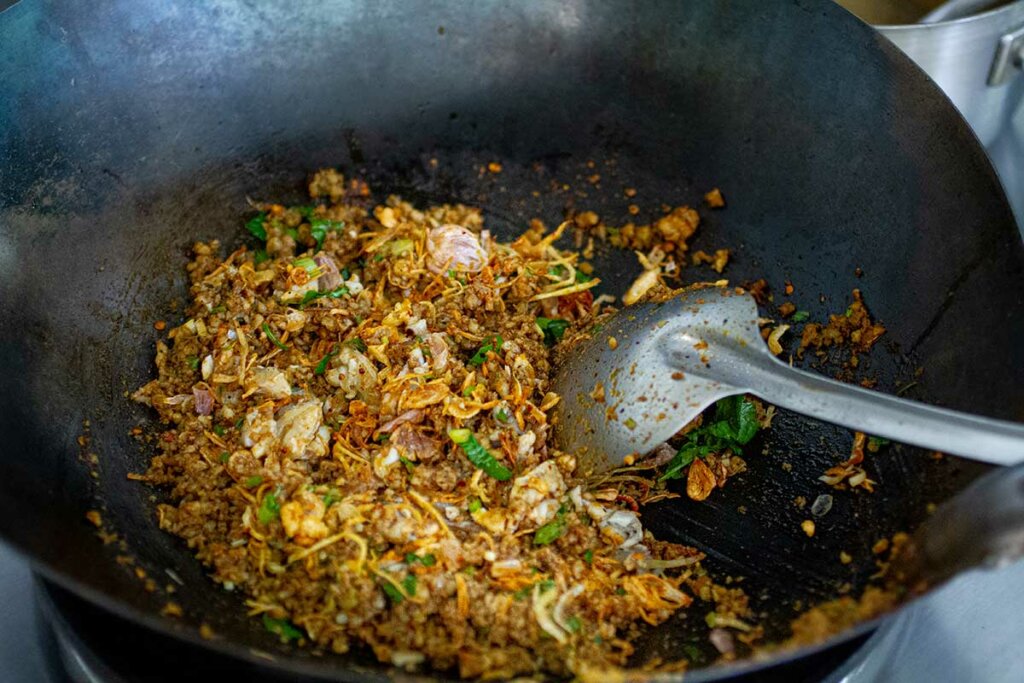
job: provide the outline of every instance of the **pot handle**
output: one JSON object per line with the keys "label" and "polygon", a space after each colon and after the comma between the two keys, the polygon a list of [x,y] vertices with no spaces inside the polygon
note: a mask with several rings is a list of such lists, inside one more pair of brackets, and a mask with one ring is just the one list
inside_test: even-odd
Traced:
{"label": "pot handle", "polygon": [[1024,69],[1024,25],[1014,31],[1006,33],[1000,39],[996,51],[995,58],[991,67],[988,79],[988,86],[1000,86],[1011,78],[1013,69]]}

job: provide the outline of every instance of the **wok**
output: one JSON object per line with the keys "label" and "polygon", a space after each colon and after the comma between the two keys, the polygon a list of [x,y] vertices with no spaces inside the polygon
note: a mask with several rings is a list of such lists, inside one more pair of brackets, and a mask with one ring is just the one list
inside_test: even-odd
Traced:
{"label": "wok", "polygon": [[[139,0],[90,3],[24,1],[0,15],[0,368],[0,534],[49,579],[134,623],[276,671],[348,680],[389,675],[362,653],[337,658],[287,650],[245,616],[240,598],[212,584],[180,542],[157,529],[153,502],[166,494],[125,479],[145,469],[149,453],[128,432],[153,418],[125,396],[151,376],[156,320],[181,321],[188,246],[199,239],[239,243],[248,198],[298,202],[307,172],[329,164],[365,178],[381,193],[399,192],[418,202],[459,200],[485,207],[491,227],[505,238],[535,215],[556,222],[567,208],[595,209],[611,222],[625,221],[632,200],[649,219],[664,202],[697,204],[703,191],[721,186],[729,207],[706,216],[694,248],[733,247],[732,282],[765,278],[778,292],[789,279],[796,302],[816,319],[844,309],[855,286],[889,332],[860,372],[878,379],[879,389],[997,418],[1024,419],[1024,293],[1024,252],[1010,211],[985,154],[951,105],[916,67],[868,27],[827,1],[570,2],[264,3],[228,0],[200,5]],[[708,567],[718,575],[740,576],[770,637],[780,637],[799,608],[835,597],[847,582],[858,592],[876,569],[869,549],[878,538],[918,526],[928,507],[961,489],[985,468],[953,458],[935,460],[912,448],[892,447],[868,463],[879,489],[873,494],[827,491],[816,477],[848,454],[850,434],[782,412],[749,459],[751,470],[701,505],[683,498],[649,506],[643,517],[655,535],[706,549]],[[704,640],[703,610],[695,609],[645,638],[636,657],[677,656]],[[618,253],[598,261],[608,292],[621,291],[639,269],[631,255]],[[810,539],[799,528],[807,515],[792,500],[828,492],[836,499]],[[693,674],[695,680],[716,678],[810,653],[806,650]],[[186,611],[180,620],[161,617],[169,568],[185,583],[173,597]],[[83,515],[97,508],[120,541],[103,545]],[[195,635],[200,621],[220,636],[208,642]],[[156,581],[152,592],[134,575],[136,566]],[[863,633],[868,624],[831,640],[830,647]],[[491,160],[504,165],[501,174],[479,172]],[[840,550],[854,555],[850,566],[837,561]],[[600,189],[585,179],[600,173]]]}

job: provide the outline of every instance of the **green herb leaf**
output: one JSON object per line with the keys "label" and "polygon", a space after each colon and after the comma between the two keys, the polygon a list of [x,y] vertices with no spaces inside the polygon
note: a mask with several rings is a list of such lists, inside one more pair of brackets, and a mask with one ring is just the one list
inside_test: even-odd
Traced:
{"label": "green herb leaf", "polygon": [[212,430],[216,436],[222,436],[226,433],[226,429],[224,426],[217,424],[212,427]]}
{"label": "green herb leaf", "polygon": [[200,359],[195,356],[189,356],[186,360],[189,367],[193,370],[197,370],[200,365]]}
{"label": "green herb leaf", "polygon": [[715,414],[716,420],[711,426],[712,433],[721,438],[730,440],[741,445],[747,444],[757,433],[759,426],[757,420],[756,408],[752,401],[743,396],[732,396],[719,400],[715,405]]}
{"label": "green herb leaf", "polygon": [[879,448],[890,443],[890,440],[883,437],[869,436],[867,443],[868,450],[872,452],[876,452]]}
{"label": "green herb leaf", "polygon": [[469,362],[472,365],[482,365],[486,359],[489,352],[499,352],[505,342],[500,335],[493,335],[474,355]]}
{"label": "green herb leaf", "polygon": [[712,453],[717,453],[729,449],[736,453],[742,453],[742,447],[753,439],[759,428],[757,420],[756,407],[753,402],[743,396],[734,396],[722,399],[715,404],[713,418],[705,417],[705,424],[687,433],[687,439],[667,466],[659,480],[682,478],[685,469],[697,458],[703,458]]}
{"label": "green herb leaf", "polygon": [[277,497],[278,492],[268,493],[262,499],[258,512],[258,520],[265,526],[280,516],[280,503]]}
{"label": "green herb leaf", "polygon": [[551,579],[545,579],[534,585],[539,587],[541,593],[544,593],[556,587],[555,581]]}
{"label": "green herb leaf", "polygon": [[412,597],[416,595],[417,584],[417,580],[416,576],[412,574],[408,574],[402,581],[402,586],[408,596]]}
{"label": "green herb leaf", "polygon": [[500,409],[494,414],[497,420],[503,423],[508,422],[510,416],[504,409]]}
{"label": "green herb leaf", "polygon": [[468,510],[471,515],[481,510],[483,506],[482,501],[478,498],[474,498],[470,500],[468,506]]}
{"label": "green herb leaf", "polygon": [[347,344],[351,346],[361,353],[365,353],[367,350],[367,346],[364,341],[360,338],[356,337],[345,342]]}
{"label": "green herb leaf", "polygon": [[562,319],[551,319],[543,317],[538,317],[536,321],[544,336],[545,345],[554,346],[562,337],[570,325],[569,321]]}
{"label": "green herb leaf", "polygon": [[844,313],[844,316],[848,318],[852,316],[853,311],[852,306],[846,309]]}
{"label": "green herb leaf", "polygon": [[226,464],[228,461],[230,457],[230,453],[227,451],[225,451],[220,453],[219,458],[220,462]]}
{"label": "green herb leaf", "polygon": [[403,456],[399,456],[400,463],[404,465],[407,470],[410,475],[415,471],[416,463],[408,459]]}
{"label": "green herb leaf", "polygon": [[210,312],[212,314],[222,313],[226,311],[226,306],[222,304],[211,309]]}
{"label": "green herb leaf", "polygon": [[462,397],[469,397],[478,385],[470,385],[464,388],[462,392]]}
{"label": "green herb leaf", "polygon": [[333,347],[318,363],[314,370],[314,375],[324,375],[331,359],[339,353],[338,347]]}
{"label": "green herb leaf", "polygon": [[264,613],[262,617],[263,624],[266,630],[277,635],[285,642],[303,639],[304,633],[289,621],[284,619],[275,619]]}
{"label": "green herb leaf", "polygon": [[253,252],[253,260],[255,265],[259,265],[269,260],[269,256],[265,249],[258,249]]}
{"label": "green herb leaf", "polygon": [[346,224],[342,221],[334,221],[323,218],[312,218],[310,221],[310,232],[316,243],[316,251],[322,250],[323,243],[329,231],[336,230],[340,230]]}
{"label": "green herb leaf", "polygon": [[490,476],[500,481],[505,481],[511,478],[512,474],[506,467],[496,460],[490,452],[479,443],[469,430],[449,430],[449,436],[464,452],[472,464]]}
{"label": "green herb leaf", "polygon": [[261,326],[261,328],[264,333],[271,342],[280,349],[287,350],[289,347],[281,342],[276,336],[271,329],[268,323],[264,322]]}
{"label": "green herb leaf", "polygon": [[575,633],[579,631],[582,627],[582,622],[576,615],[568,617],[565,621],[565,624],[571,632]]}
{"label": "green herb leaf", "polygon": [[577,269],[575,275],[575,281],[578,283],[584,283],[593,280],[592,276],[588,275]]}
{"label": "green herb leaf", "polygon": [[263,477],[256,475],[258,476],[253,476],[246,478],[243,485],[247,488],[253,488],[259,486],[263,481]]}
{"label": "green herb leaf", "polygon": [[565,534],[567,527],[564,519],[564,515],[560,515],[550,522],[549,522],[537,529],[534,536],[534,545],[547,545],[553,542]]}
{"label": "green herb leaf", "polygon": [[583,555],[584,561],[588,564],[592,564],[593,560],[593,554],[592,550],[588,549]]}
{"label": "green herb leaf", "polygon": [[333,504],[342,500],[342,496],[338,490],[332,487],[323,497],[324,506],[328,508]]}
{"label": "green herb leaf", "polygon": [[803,322],[809,319],[810,315],[808,311],[803,310],[799,310],[794,313],[791,318],[792,322]]}
{"label": "green herb leaf", "polygon": [[266,216],[266,212],[260,212],[259,214],[245,223],[245,228],[254,236],[265,243],[267,239],[267,234],[265,226]]}
{"label": "green herb leaf", "polygon": [[381,433],[374,437],[374,441],[380,444],[386,443],[390,438],[390,433]]}

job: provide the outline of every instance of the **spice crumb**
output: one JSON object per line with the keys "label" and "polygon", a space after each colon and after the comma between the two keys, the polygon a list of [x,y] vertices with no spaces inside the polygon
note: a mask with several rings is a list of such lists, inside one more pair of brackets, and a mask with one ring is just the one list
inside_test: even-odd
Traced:
{"label": "spice crumb", "polygon": [[632,215],[636,215],[639,213],[640,209],[638,205],[634,204],[630,204],[627,209],[630,214]]}
{"label": "spice crumb", "polygon": [[840,562],[845,565],[851,564],[852,560],[852,556],[845,551],[841,551],[839,555]]}
{"label": "spice crumb", "polygon": [[96,510],[90,510],[85,513],[86,519],[96,527],[102,527],[102,518],[100,512]]}
{"label": "spice crumb", "polygon": [[801,528],[808,537],[813,537],[815,533],[815,524],[812,520],[804,520],[801,524]]}
{"label": "spice crumb", "polygon": [[710,208],[721,208],[725,206],[725,200],[719,188],[715,188],[704,195],[705,201]]}
{"label": "spice crumb", "polygon": [[877,555],[885,552],[889,547],[889,539],[883,538],[877,541],[872,547],[872,552]]}
{"label": "spice crumb", "polygon": [[491,162],[487,164],[487,169],[490,173],[495,174],[501,173],[503,169],[503,165],[498,162]]}
{"label": "spice crumb", "polygon": [[617,348],[618,344],[617,339],[614,337],[609,337],[607,341],[608,346],[611,350],[615,350]]}
{"label": "spice crumb", "polygon": [[161,612],[164,616],[175,617],[179,617],[183,616],[183,610],[179,604],[170,600],[165,605]]}
{"label": "spice crumb", "polygon": [[166,327],[166,322],[162,320],[157,320],[159,321],[154,322],[153,327],[158,331],[163,331]]}

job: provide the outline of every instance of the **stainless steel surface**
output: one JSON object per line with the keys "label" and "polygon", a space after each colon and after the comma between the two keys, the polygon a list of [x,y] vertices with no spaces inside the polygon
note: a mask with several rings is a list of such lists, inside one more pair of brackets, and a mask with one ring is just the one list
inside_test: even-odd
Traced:
{"label": "stainless steel surface", "polygon": [[[959,19],[929,23],[894,25],[875,25],[879,32],[890,40],[921,66],[946,93],[971,125],[984,144],[991,145],[1001,131],[1006,129],[1024,99],[1024,78],[1020,72],[1022,42],[1014,38],[1015,33],[1024,27],[1024,0],[1013,0],[994,9]],[[875,0],[871,2],[838,1],[869,21],[873,15],[890,16],[886,13],[869,11],[872,6],[884,7],[894,4],[894,0]]]}
{"label": "stainless steel surface", "polygon": [[942,21],[949,21],[967,17],[989,10],[1003,3],[997,0],[949,0],[931,11],[919,20],[919,23],[936,23]]}
{"label": "stainless steel surface", "polygon": [[555,436],[562,450],[581,453],[586,465],[596,470],[617,466],[629,455],[645,455],[664,442],[715,401],[726,396],[750,393],[778,406],[817,419],[905,443],[1001,465],[1024,463],[1024,425],[942,409],[846,384],[794,368],[774,357],[761,338],[756,304],[751,296],[723,286],[687,290],[667,301],[637,304],[622,310],[577,349],[557,373],[553,389],[563,398],[556,408]]}
{"label": "stainless steel surface", "polygon": [[963,571],[973,568],[995,568],[1008,565],[1024,555],[1024,464],[1010,468],[1001,468],[991,471],[941,506],[915,533],[909,551],[902,554],[894,568],[900,571],[910,586],[922,580],[932,587]]}
{"label": "stainless steel surface", "polygon": [[1006,33],[1000,38],[988,80],[989,86],[1001,86],[1024,67],[1024,25],[1020,28]]}
{"label": "stainless steel surface", "polygon": [[1017,0],[995,10],[963,19],[929,24],[878,27],[879,32],[894,43],[924,69],[947,94],[971,125],[984,144],[990,144],[1020,105],[1024,92],[1024,81],[1016,69],[1016,77],[995,85],[989,84],[999,45],[1003,36],[1024,26],[1024,0]]}

